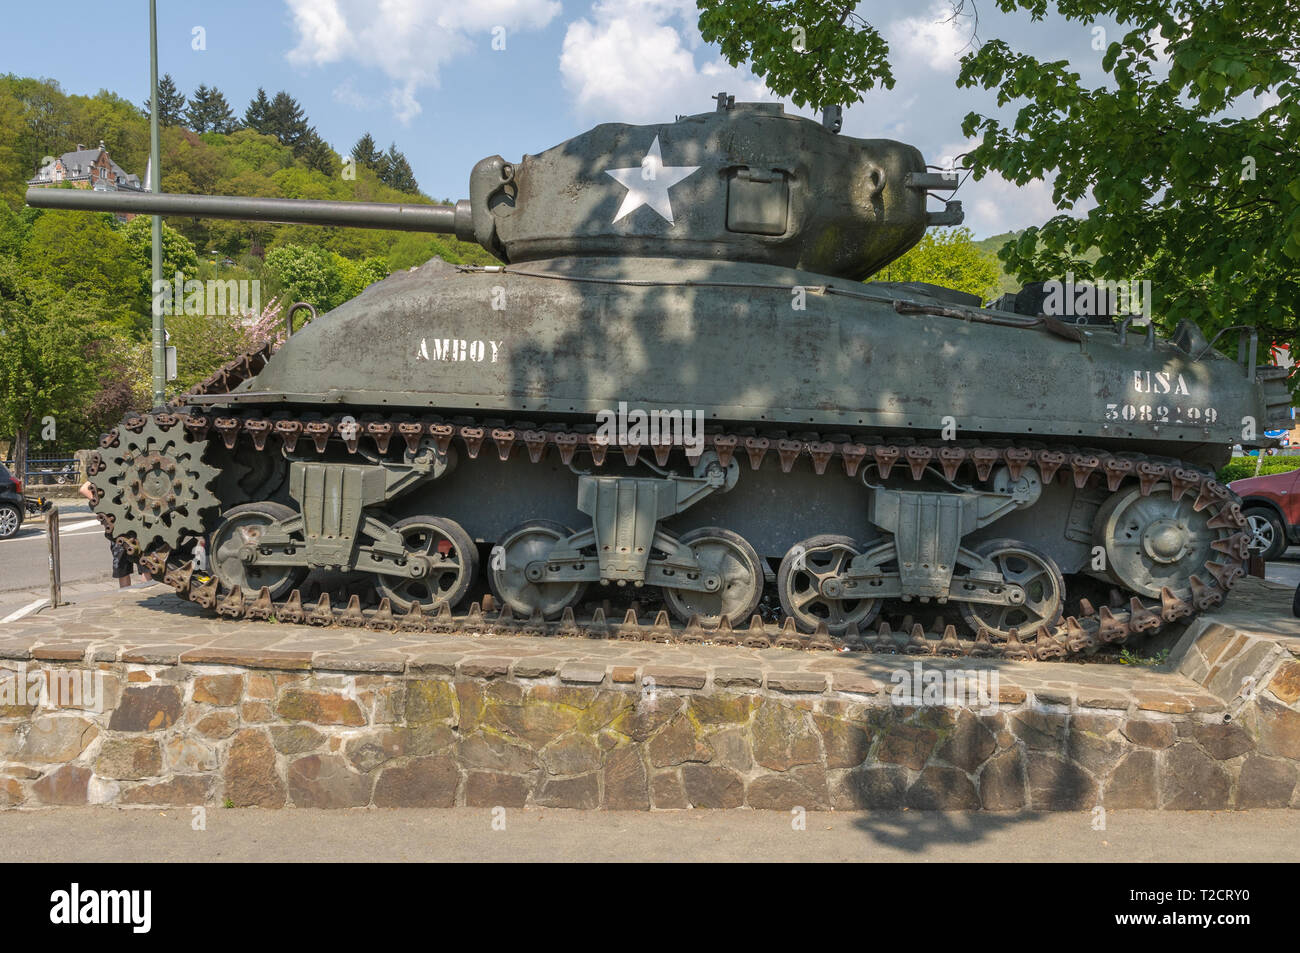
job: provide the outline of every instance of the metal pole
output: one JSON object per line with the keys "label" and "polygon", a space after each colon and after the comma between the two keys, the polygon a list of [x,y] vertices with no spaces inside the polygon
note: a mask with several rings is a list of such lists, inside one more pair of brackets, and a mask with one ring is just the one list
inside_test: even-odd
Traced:
{"label": "metal pole", "polygon": [[[150,0],[151,114],[151,140],[150,189],[155,194],[160,194],[160,159],[158,69],[156,11],[156,0]],[[151,303],[152,319],[152,356],[153,406],[158,407],[165,405],[165,392],[166,374],[165,357],[166,335],[163,316],[159,307]],[[162,277],[162,241],[161,216],[155,214],[152,218],[152,281],[150,295],[151,302],[155,301],[153,290]]]}
{"label": "metal pole", "polygon": [[46,523],[49,557],[50,583],[50,607],[54,608],[61,604],[61,560],[59,534],[59,511],[57,507],[53,507],[46,515]]}

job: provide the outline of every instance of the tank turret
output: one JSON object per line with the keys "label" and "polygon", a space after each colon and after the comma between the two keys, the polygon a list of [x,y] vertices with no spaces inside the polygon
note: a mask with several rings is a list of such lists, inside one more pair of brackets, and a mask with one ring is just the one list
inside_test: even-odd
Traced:
{"label": "tank turret", "polygon": [[819,122],[785,114],[781,104],[737,104],[722,95],[717,110],[655,125],[603,124],[543,152],[511,162],[494,155],[475,164],[470,176],[470,198],[448,206],[41,189],[28,190],[27,202],[34,207],[219,218],[447,233],[477,243],[507,264],[563,257],[667,257],[754,262],[861,281],[917,243],[927,225],[961,221],[956,202],[940,213],[926,213],[927,190],[953,189],[956,181],[928,172],[918,149],[892,140],[843,137]]}

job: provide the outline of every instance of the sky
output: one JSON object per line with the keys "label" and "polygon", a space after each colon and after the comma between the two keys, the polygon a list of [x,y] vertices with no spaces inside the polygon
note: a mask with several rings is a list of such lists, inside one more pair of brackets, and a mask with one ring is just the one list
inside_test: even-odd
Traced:
{"label": "sky", "polygon": [[[219,88],[240,114],[260,86],[270,94],[283,88],[297,98],[320,134],[343,155],[368,130],[382,147],[394,142],[407,155],[423,191],[437,199],[467,197],[469,171],[477,160],[497,153],[510,160],[541,151],[604,121],[651,123],[714,109],[711,96],[724,89],[741,101],[777,101],[750,72],[730,67],[698,34],[693,0],[227,0],[160,0],[159,5],[159,66],[187,93],[201,83]],[[857,12],[887,37],[897,84],[893,90],[874,90],[844,113],[845,135],[897,139],[915,145],[935,165],[970,148],[959,127],[968,111],[1011,117],[1015,105],[998,109],[994,93],[955,87],[959,59],[972,43],[997,38],[1046,60],[1067,59],[1089,85],[1102,85],[1095,27],[1051,18],[1034,24],[1027,14],[1000,14],[991,0],[967,0],[965,14],[954,17],[950,0],[879,0],[859,5]],[[92,94],[103,87],[141,103],[148,95],[148,4],[143,0],[118,0],[107,17],[100,2],[66,0],[54,18],[42,4],[6,2],[6,29],[0,36],[0,71],[55,79],[69,93]],[[1043,222],[1055,213],[1048,182],[1018,187],[996,177],[966,181],[956,195],[964,204],[967,224],[979,238]]]}

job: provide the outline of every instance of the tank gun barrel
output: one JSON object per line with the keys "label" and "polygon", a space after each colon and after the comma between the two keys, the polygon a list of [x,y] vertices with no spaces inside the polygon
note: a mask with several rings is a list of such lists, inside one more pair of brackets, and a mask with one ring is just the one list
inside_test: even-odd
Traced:
{"label": "tank gun barrel", "polygon": [[37,208],[260,221],[284,224],[309,224],[466,235],[473,240],[469,202],[463,200],[455,205],[390,204],[338,201],[85,190],[81,189],[32,188],[26,192],[26,204]]}

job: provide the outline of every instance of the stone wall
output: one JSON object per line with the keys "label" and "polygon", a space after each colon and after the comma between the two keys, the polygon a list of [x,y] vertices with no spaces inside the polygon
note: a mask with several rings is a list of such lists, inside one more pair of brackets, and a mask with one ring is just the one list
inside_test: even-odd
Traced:
{"label": "stone wall", "polygon": [[[70,804],[349,807],[541,806],[590,809],[757,808],[1067,810],[1138,808],[1199,809],[1300,806],[1300,662],[1273,644],[1273,652],[1206,630],[1184,647],[1182,682],[1208,688],[1200,695],[1157,689],[1135,691],[1039,681],[1028,690],[1011,683],[1031,666],[1002,663],[996,710],[894,705],[888,678],[716,667],[698,671],[631,664],[458,654],[425,657],[388,672],[323,671],[304,661],[255,665],[151,663],[149,657],[94,663],[94,652],[31,651],[31,658],[0,661],[0,806],[23,808]],[[63,708],[46,711],[22,691],[70,676],[88,680],[78,708],[61,685]],[[1259,673],[1244,695],[1214,681],[1231,664]]]}

